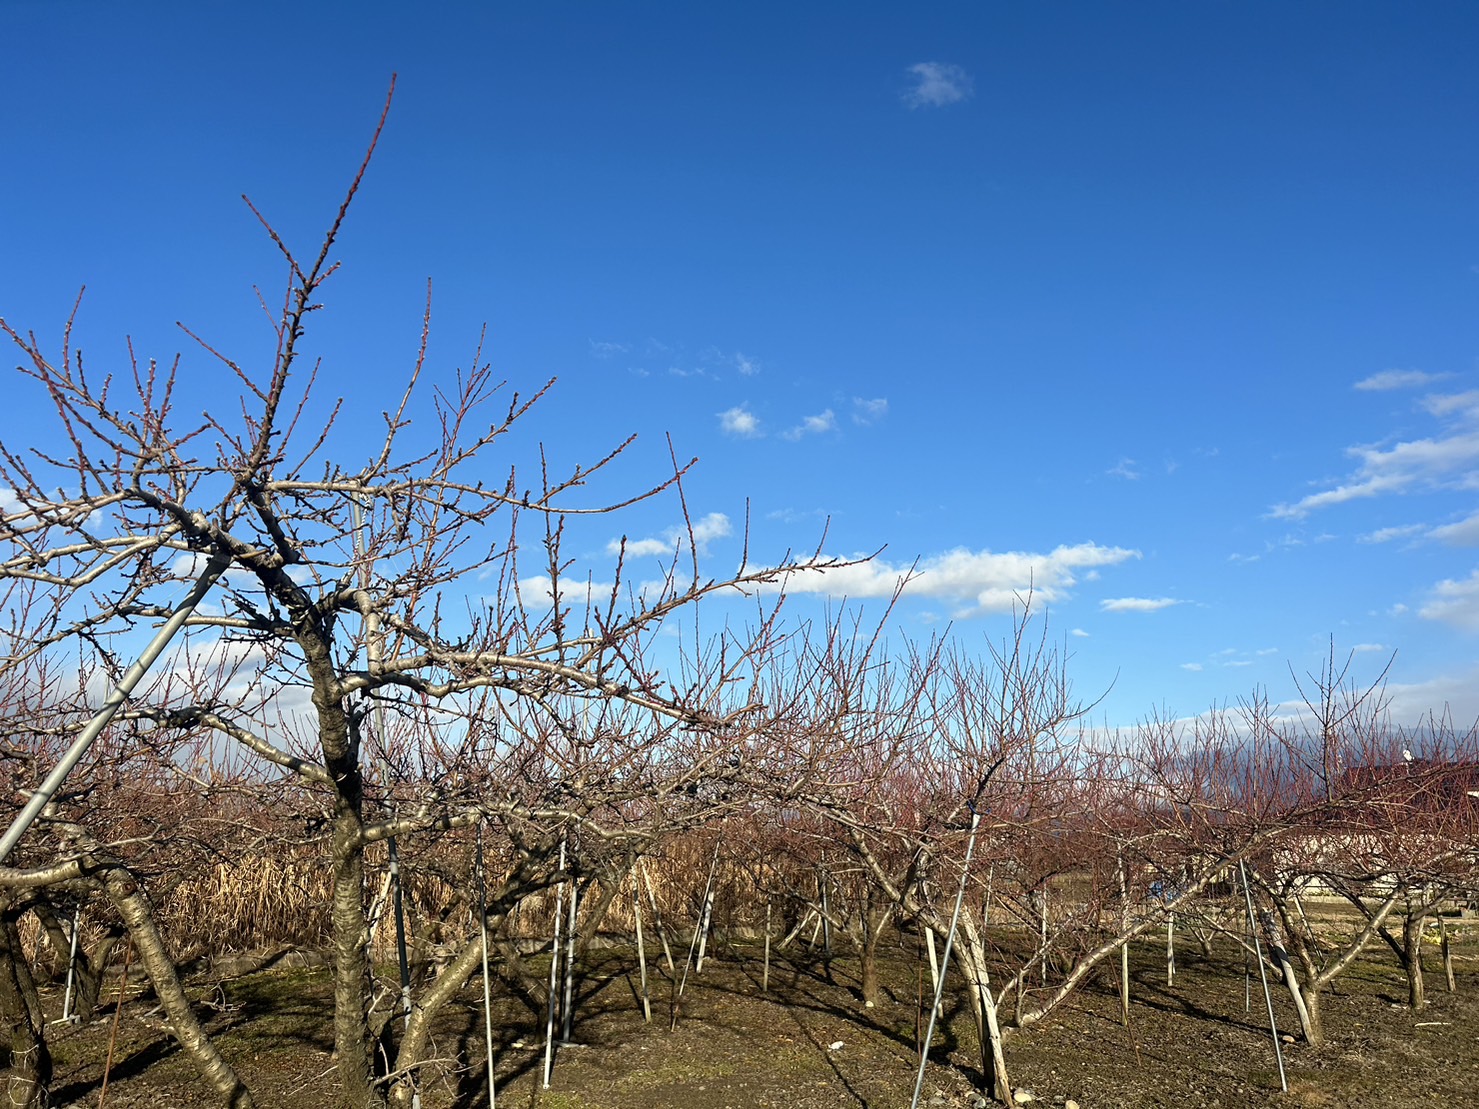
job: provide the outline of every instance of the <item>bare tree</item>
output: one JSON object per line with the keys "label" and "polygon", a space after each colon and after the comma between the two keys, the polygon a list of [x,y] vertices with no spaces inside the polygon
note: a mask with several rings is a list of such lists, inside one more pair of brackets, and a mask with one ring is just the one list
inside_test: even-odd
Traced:
{"label": "bare tree", "polygon": [[[669,494],[686,521],[678,463],[665,480],[600,504],[578,500],[625,446],[557,475],[542,453],[529,476],[514,467],[490,479],[491,452],[540,399],[504,393],[477,349],[471,364],[427,389],[427,329],[377,446],[356,463],[357,439],[334,420],[341,402],[319,403],[324,383],[307,363],[307,326],[336,267],[330,257],[385,123],[385,116],[317,253],[300,256],[262,219],[291,272],[268,359],[254,365],[196,339],[232,400],[192,420],[176,410],[178,368],[131,358],[120,373],[92,374],[67,332],[54,358],[34,336],[0,320],[22,359],[20,376],[51,399],[57,421],[40,448],[0,444],[0,480],[15,492],[1,532],[0,576],[36,584],[57,614],[34,639],[53,652],[79,641],[95,645],[105,670],[121,670],[130,629],[166,614],[182,579],[224,565],[213,605],[199,609],[167,675],[136,692],[114,728],[115,742],[153,744],[165,765],[180,765],[171,743],[195,742],[279,788],[290,781],[321,814],[331,868],[335,1040],[345,1106],[410,1100],[432,1017],[470,971],[477,944],[468,936],[446,971],[413,1004],[403,1033],[373,1012],[366,904],[366,850],[390,838],[442,836],[485,820],[499,823],[520,855],[500,904],[556,880],[555,845],[578,836],[598,855],[650,840],[659,828],[702,820],[725,803],[709,784],[733,775],[730,757],[770,716],[751,689],[764,656],[782,640],[774,599],[750,626],[674,657],[654,641],[661,625],[706,597],[753,593],[802,566],[825,568],[830,562],[789,558],[715,579],[701,576],[692,526],[662,582],[629,585],[620,557],[603,586],[570,565],[563,538],[572,518],[613,513],[643,498]],[[10,886],[63,874],[102,883],[138,938],[150,931],[146,904],[90,828],[86,805],[63,801],[22,850]],[[228,1102],[248,1104],[246,1090],[203,1041],[186,1047]]]}

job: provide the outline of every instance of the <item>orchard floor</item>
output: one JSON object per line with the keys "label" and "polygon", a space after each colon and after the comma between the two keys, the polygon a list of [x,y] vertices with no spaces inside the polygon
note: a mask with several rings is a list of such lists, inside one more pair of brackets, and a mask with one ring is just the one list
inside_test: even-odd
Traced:
{"label": "orchard floor", "polygon": [[[1061,1106],[1070,1098],[1086,1109],[1162,1106],[1406,1107],[1473,1104],[1479,1092],[1479,964],[1459,958],[1459,993],[1446,992],[1436,953],[1430,956],[1428,1007],[1416,1013],[1405,1007],[1405,980],[1386,948],[1370,948],[1325,997],[1326,1046],[1283,1045],[1290,1092],[1281,1092],[1256,971],[1246,1012],[1243,958],[1228,941],[1209,961],[1183,951],[1175,985],[1165,985],[1164,951],[1148,943],[1134,950],[1132,1023],[1121,1027],[1113,975],[1100,974],[1040,1027],[1007,1035],[1006,1054],[1014,1085],[1032,1091],[1039,1106]],[[653,1021],[643,1024],[630,952],[614,949],[592,954],[579,981],[574,1043],[558,1050],[550,1090],[540,1089],[543,1020],[505,991],[495,1000],[497,1105],[533,1109],[741,1109],[749,1107],[907,1109],[914,1085],[918,961],[896,946],[884,964],[885,1001],[873,1010],[861,1007],[853,958],[834,959],[830,982],[819,960],[795,950],[773,959],[768,996],[760,993],[761,951],[744,945],[720,950],[688,984],[676,1030],[670,1030],[669,979],[659,973],[653,983]],[[259,1105],[327,1109],[337,1103],[326,969],[270,970],[198,988],[199,1007],[224,1052],[252,1088]],[[171,1038],[151,998],[124,1005],[105,1102],[112,1109],[178,1109],[215,1104]],[[425,1109],[487,1104],[480,991],[467,990],[465,1007],[446,1015],[423,1091]],[[110,1005],[88,1025],[52,1028],[53,1105],[97,1106],[113,1013]],[[979,1055],[973,1024],[955,1007],[937,1032],[920,1104],[937,1109],[978,1105]],[[1294,1023],[1287,996],[1274,995],[1281,1032]]]}

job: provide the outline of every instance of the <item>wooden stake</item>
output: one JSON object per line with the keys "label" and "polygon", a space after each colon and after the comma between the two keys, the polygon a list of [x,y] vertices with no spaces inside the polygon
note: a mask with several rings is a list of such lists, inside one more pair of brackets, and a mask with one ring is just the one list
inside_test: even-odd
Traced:
{"label": "wooden stake", "polygon": [[924,1009],[923,974],[923,967],[918,965],[916,969],[917,989],[914,1036],[915,1040],[917,1057],[922,1059],[925,1048],[923,1042],[924,1021],[923,1017]]}
{"label": "wooden stake", "polygon": [[828,893],[828,884],[825,871],[819,871],[818,876],[819,895],[820,899],[823,942],[823,952],[824,970],[827,980],[831,982],[831,967],[832,951],[831,928]]}
{"label": "wooden stake", "polygon": [[487,936],[486,885],[483,846],[483,823],[480,818],[477,829],[476,850],[476,865],[479,889],[479,913],[482,967],[482,977],[489,1109],[495,1109],[494,1057],[491,1018],[491,995]]}
{"label": "wooden stake", "polygon": [[940,981],[940,969],[936,949],[934,929],[926,925],[925,930],[925,936],[931,974],[932,991],[938,992]]}
{"label": "wooden stake", "polygon": [[[1129,952],[1128,941],[1120,946],[1120,986],[1121,1020],[1122,1025],[1128,1027],[1130,1019],[1130,995]],[[1121,925],[1123,930],[1128,932],[1130,915],[1128,892],[1128,880],[1122,857],[1118,862],[1117,877],[1121,899]]]}
{"label": "wooden stake", "polygon": [[721,841],[716,841],[715,851],[705,889],[697,935],[697,960],[694,969],[695,973],[701,973],[705,956],[708,930],[711,922],[714,897],[714,888]]}
{"label": "wooden stake", "polygon": [[994,862],[988,866],[985,896],[983,901],[982,922],[983,933],[990,924],[990,914],[993,895]]}
{"label": "wooden stake", "polygon": [[104,1109],[106,1096],[115,1049],[118,1030],[127,982],[127,975],[131,958],[133,943],[130,935],[126,948],[115,1007],[115,1012],[110,1034],[98,1104],[99,1109]]}
{"label": "wooden stake", "polygon": [[1048,950],[1048,888],[1045,880],[1040,896],[1041,915],[1040,930],[1040,981],[1042,985],[1046,986],[1048,979]]}
{"label": "wooden stake", "polygon": [[645,860],[639,860],[638,867],[648,894],[649,901],[654,917],[654,928],[658,935],[663,949],[666,964],[670,974],[675,972],[675,965],[663,925],[653,886],[645,866]]}
{"label": "wooden stake", "polygon": [[1456,992],[1456,982],[1453,967],[1449,936],[1444,917],[1440,914],[1438,918],[1440,931],[1440,949],[1446,980],[1448,993]]}
{"label": "wooden stake", "polygon": [[764,942],[764,957],[762,979],[762,993],[768,993],[768,984],[770,969],[771,931],[772,904],[768,898],[767,905],[766,920]]}
{"label": "wooden stake", "polygon": [[639,881],[635,871],[632,876],[633,896],[633,907],[635,923],[635,935],[640,971],[641,1001],[645,1021],[650,1023],[651,1017],[646,955],[641,913]]}
{"label": "wooden stake", "polygon": [[1174,929],[1174,911],[1167,915],[1166,928],[1166,959],[1167,985],[1174,985],[1176,967],[1175,962]]}
{"label": "wooden stake", "polygon": [[698,949],[695,969],[695,973],[701,973],[706,956],[707,941],[712,921],[712,914],[714,899],[713,892],[711,888],[706,893],[700,916]]}

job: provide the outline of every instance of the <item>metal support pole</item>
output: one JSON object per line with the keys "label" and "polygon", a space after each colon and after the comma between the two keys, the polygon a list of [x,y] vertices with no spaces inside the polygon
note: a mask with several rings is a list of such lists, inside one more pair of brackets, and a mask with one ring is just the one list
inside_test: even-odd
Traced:
{"label": "metal support pole", "polygon": [[[564,882],[557,887],[557,898],[553,924],[553,936],[551,948],[551,961],[545,1049],[542,1088],[549,1089],[552,1069],[555,1020],[559,994],[559,973],[561,929],[564,905]],[[566,841],[562,839],[559,852],[559,869],[562,873],[565,869]]]}
{"label": "metal support pole", "polygon": [[975,845],[980,816],[972,806],[970,827],[961,880],[941,961],[940,974],[936,986],[930,1017],[921,1048],[919,1068],[910,1108],[917,1109],[923,1083],[929,1048],[941,1002],[945,975],[969,876],[969,868]]}
{"label": "metal support pole", "polygon": [[0,864],[5,861],[20,839],[60,788],[66,778],[79,762],[169,643],[181,629],[209,590],[229,565],[229,557],[218,552],[212,556],[206,568],[185,598],[174,610],[136,661],[128,670],[52,772],[32,795],[0,840]]}
{"label": "metal support pole", "polygon": [[80,920],[82,904],[80,899],[75,907],[72,922],[69,949],[69,960],[65,986],[63,1007],[60,1022],[65,1023],[71,1020],[70,1007],[73,993],[80,925]]}
{"label": "metal support pole", "polygon": [[1239,860],[1239,869],[1243,886],[1249,924],[1255,947],[1256,958],[1259,966],[1271,1032],[1281,1084],[1281,1089],[1286,1093],[1288,1089],[1281,1048],[1261,946],[1257,931],[1252,899],[1244,862]]}
{"label": "metal support pole", "polygon": [[577,919],[579,900],[579,886],[573,875],[569,882],[568,922],[564,974],[564,988],[562,1010],[563,1024],[562,1043],[567,1044],[573,1042],[574,976],[574,969],[578,938]]}

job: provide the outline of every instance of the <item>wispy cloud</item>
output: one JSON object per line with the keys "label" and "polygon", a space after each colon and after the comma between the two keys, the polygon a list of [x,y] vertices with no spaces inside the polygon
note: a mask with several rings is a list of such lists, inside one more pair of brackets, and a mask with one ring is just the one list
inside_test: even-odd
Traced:
{"label": "wispy cloud", "polygon": [[771,511],[766,514],[767,519],[774,520],[789,524],[805,521],[826,519],[829,515],[824,509],[818,508],[803,510],[789,507]]}
{"label": "wispy cloud", "polygon": [[1010,612],[1030,595],[1041,604],[1068,599],[1081,574],[1098,567],[1115,565],[1141,556],[1137,550],[1086,543],[1070,546],[1060,546],[1047,553],[972,551],[961,547],[920,561],[914,568],[896,565],[881,559],[823,570],[804,570],[787,575],[782,588],[791,593],[816,593],[857,598],[891,596],[907,576],[906,597],[937,597],[957,604],[955,618]]}
{"label": "wispy cloud", "polygon": [[1413,369],[1389,369],[1371,375],[1355,383],[1353,388],[1365,391],[1387,391],[1425,386],[1449,378],[1452,374],[1440,373],[1430,373]]}
{"label": "wispy cloud", "polygon": [[742,376],[752,376],[758,374],[761,368],[758,361],[740,352],[736,352],[732,357],[734,366]]}
{"label": "wispy cloud", "polygon": [[1419,406],[1443,423],[1439,433],[1423,438],[1400,441],[1389,446],[1359,445],[1348,448],[1345,453],[1356,460],[1355,472],[1330,488],[1311,494],[1295,502],[1275,505],[1268,514],[1274,519],[1303,519],[1314,511],[1350,501],[1384,495],[1403,494],[1413,490],[1449,486],[1472,488],[1479,486],[1479,390],[1459,393],[1431,395],[1421,399]]}
{"label": "wispy cloud", "polygon": [[1469,390],[1464,392],[1449,394],[1433,394],[1423,397],[1419,403],[1427,411],[1436,417],[1441,418],[1459,414],[1472,418],[1479,417],[1479,390]]}
{"label": "wispy cloud", "polygon": [[1184,603],[1181,599],[1167,598],[1154,598],[1124,597],[1120,598],[1100,600],[1100,609],[1104,612],[1153,612]]}
{"label": "wispy cloud", "polygon": [[1090,633],[1083,629],[1076,627],[1070,630],[1069,634],[1074,637],[1079,638],[1086,638],[1090,637]]}
{"label": "wispy cloud", "polygon": [[721,429],[725,434],[739,438],[755,438],[763,434],[757,417],[743,405],[738,405],[718,414]]}
{"label": "wispy cloud", "polygon": [[[622,551],[624,542],[626,554],[630,557],[655,556],[670,556],[681,547],[687,544],[689,532],[685,526],[674,526],[665,530],[661,536],[637,539],[614,539],[608,542],[606,550],[609,555],[617,555]],[[692,539],[699,554],[707,553],[708,544],[714,540],[732,535],[732,524],[725,513],[713,512],[692,523]]]}
{"label": "wispy cloud", "polygon": [[1121,458],[1116,465],[1105,471],[1107,475],[1133,481],[1138,479],[1142,476],[1134,459],[1130,458]]}
{"label": "wispy cloud", "polygon": [[1369,544],[1379,544],[1410,537],[1421,535],[1428,531],[1427,526],[1422,524],[1413,524],[1383,527],[1357,537],[1358,542]]}
{"label": "wispy cloud", "polygon": [[1188,662],[1180,664],[1181,669],[1193,672],[1201,672],[1204,668],[1203,664],[1199,662]]}
{"label": "wispy cloud", "polygon": [[972,94],[973,82],[968,73],[958,65],[931,61],[918,63],[908,67],[907,71],[912,84],[903,94],[903,100],[910,108],[941,107],[964,100]]}
{"label": "wispy cloud", "polygon": [[1451,523],[1434,527],[1427,533],[1428,537],[1456,546],[1479,546],[1479,513],[1474,513],[1464,519]]}
{"label": "wispy cloud", "polygon": [[800,424],[781,433],[782,437],[793,441],[798,440],[807,435],[819,434],[835,430],[836,426],[835,414],[830,408],[816,415],[804,417]]}
{"label": "wispy cloud", "polygon": [[853,397],[851,416],[853,423],[863,426],[868,426],[882,419],[887,415],[889,404],[887,398],[868,398]]}
{"label": "wispy cloud", "polygon": [[630,349],[627,345],[618,342],[589,340],[590,353],[596,358],[607,359],[623,353],[627,353]]}

